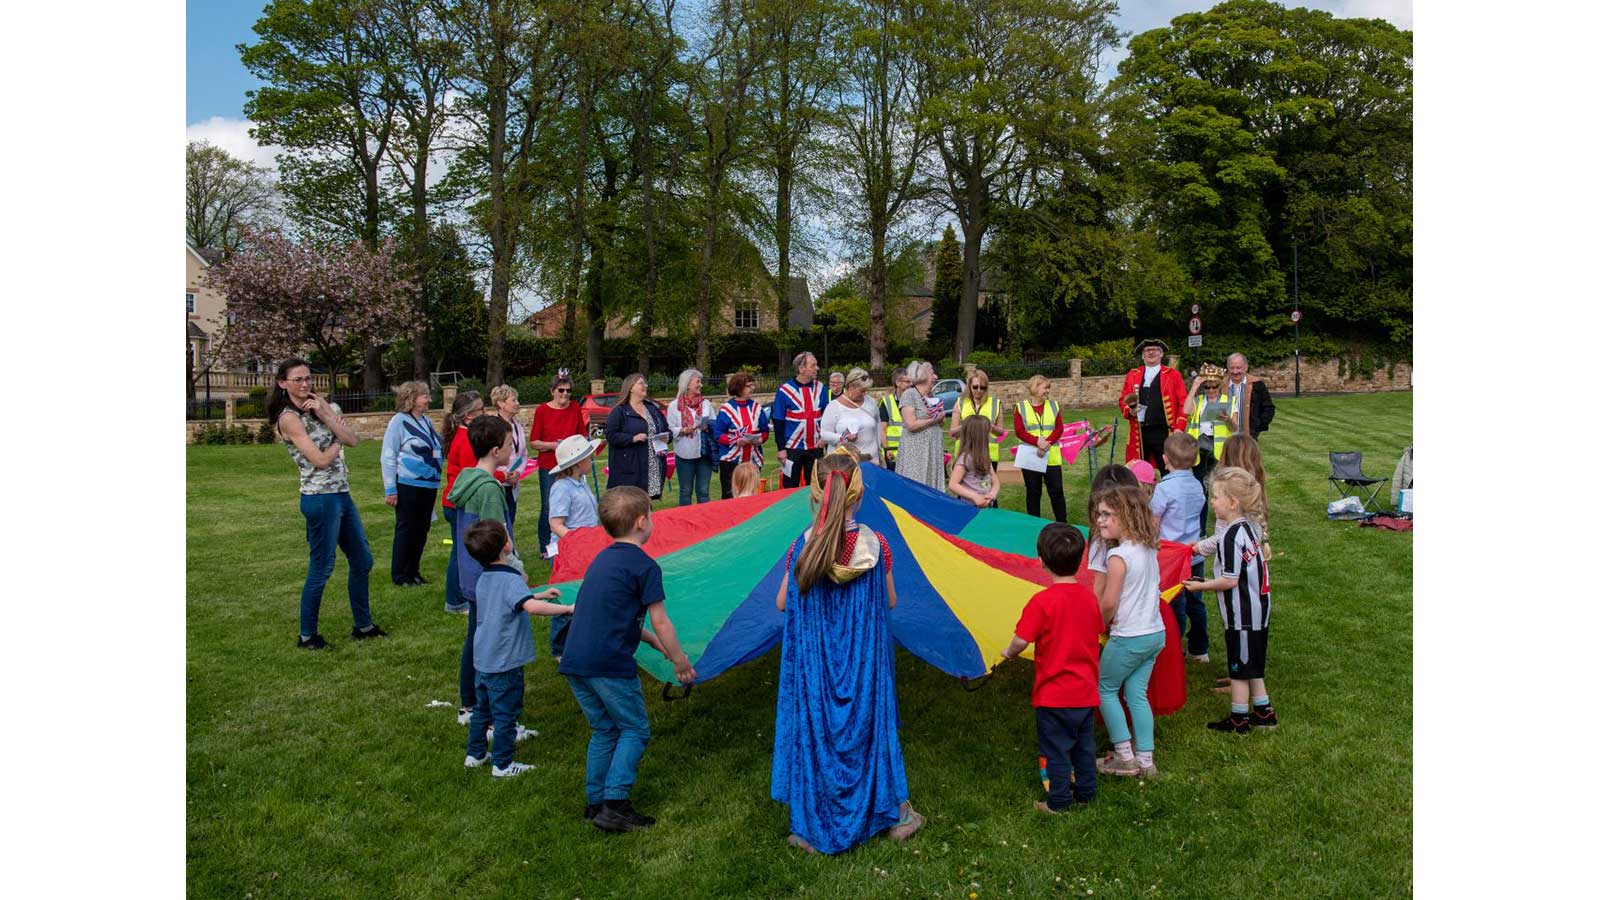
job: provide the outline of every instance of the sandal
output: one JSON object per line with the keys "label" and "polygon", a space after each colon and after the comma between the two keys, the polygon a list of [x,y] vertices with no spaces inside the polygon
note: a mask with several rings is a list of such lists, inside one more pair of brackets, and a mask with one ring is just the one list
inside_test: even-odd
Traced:
{"label": "sandal", "polygon": [[890,828],[888,833],[891,838],[900,841],[906,840],[918,831],[925,822],[925,818],[909,806],[909,801],[905,805],[905,810],[899,822]]}

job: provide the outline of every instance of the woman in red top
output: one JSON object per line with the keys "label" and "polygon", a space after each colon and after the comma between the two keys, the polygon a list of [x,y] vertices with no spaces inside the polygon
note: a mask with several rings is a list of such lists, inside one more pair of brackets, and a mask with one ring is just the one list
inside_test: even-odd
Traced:
{"label": "woman in red top", "polygon": [[[1036,374],[1028,380],[1028,398],[1015,406],[1013,426],[1015,435],[1024,446],[1017,453],[1034,452],[1030,448],[1040,448],[1048,451],[1048,465],[1043,473],[1021,468],[1026,490],[1026,507],[1028,514],[1037,517],[1041,514],[1041,489],[1048,490],[1055,522],[1066,522],[1066,505],[1063,488],[1061,456],[1056,444],[1063,434],[1063,423],[1058,406],[1047,397],[1051,386],[1047,377]],[[1023,402],[1029,406],[1032,415],[1024,417]]]}
{"label": "woman in red top", "polygon": [[553,382],[550,401],[536,407],[527,436],[527,447],[530,452],[538,451],[540,510],[538,526],[540,556],[545,559],[551,536],[548,513],[550,474],[556,463],[554,450],[565,437],[585,434],[584,413],[580,405],[572,402],[572,383],[566,368],[559,370]]}
{"label": "woman in red top", "polygon": [[[476,391],[466,391],[458,393],[444,422],[443,441],[448,448],[446,459],[446,479],[442,491],[444,515],[454,535],[455,508],[448,498],[455,479],[460,472],[476,465],[477,459],[468,442],[466,425],[482,413],[484,408],[481,394]],[[459,593],[456,544],[452,540],[445,581],[445,611],[466,615],[469,605],[460,599]]]}

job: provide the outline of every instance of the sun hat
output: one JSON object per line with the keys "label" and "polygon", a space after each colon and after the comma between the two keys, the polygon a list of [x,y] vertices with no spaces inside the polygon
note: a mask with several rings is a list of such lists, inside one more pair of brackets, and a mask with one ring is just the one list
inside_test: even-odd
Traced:
{"label": "sun hat", "polygon": [[559,442],[555,451],[556,465],[551,469],[552,474],[561,472],[594,454],[602,443],[599,439],[591,440],[581,435],[570,435]]}
{"label": "sun hat", "polygon": [[1132,472],[1141,484],[1154,484],[1156,480],[1156,469],[1151,463],[1142,459],[1136,459],[1126,463],[1126,467]]}

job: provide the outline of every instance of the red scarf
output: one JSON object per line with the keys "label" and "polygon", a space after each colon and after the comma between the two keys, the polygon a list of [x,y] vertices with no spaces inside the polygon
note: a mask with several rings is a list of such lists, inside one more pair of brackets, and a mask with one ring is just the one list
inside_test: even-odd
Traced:
{"label": "red scarf", "polygon": [[677,400],[681,420],[680,429],[689,429],[695,426],[703,394],[697,393],[691,396],[681,394]]}

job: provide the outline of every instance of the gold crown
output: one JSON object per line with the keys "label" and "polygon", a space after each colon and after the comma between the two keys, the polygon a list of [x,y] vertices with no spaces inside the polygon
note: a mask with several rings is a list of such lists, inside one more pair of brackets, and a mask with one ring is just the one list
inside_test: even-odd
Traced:
{"label": "gold crown", "polygon": [[1205,363],[1200,367],[1199,374],[1202,381],[1215,381],[1220,382],[1226,378],[1227,374],[1225,369],[1210,363]]}

